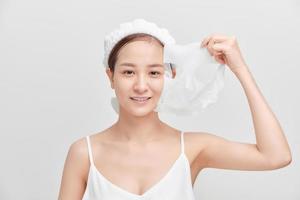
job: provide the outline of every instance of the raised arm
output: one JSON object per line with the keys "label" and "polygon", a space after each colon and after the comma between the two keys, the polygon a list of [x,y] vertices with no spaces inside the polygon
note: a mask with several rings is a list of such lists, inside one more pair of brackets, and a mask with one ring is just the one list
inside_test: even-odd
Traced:
{"label": "raised arm", "polygon": [[286,166],[291,162],[292,158],[291,152],[287,141],[283,131],[279,123],[271,109],[267,103],[255,82],[254,78],[243,59],[235,37],[229,37],[222,35],[213,35],[206,38],[202,43],[202,47],[206,47],[212,56],[219,62],[227,65],[236,76],[241,84],[247,97],[251,112],[256,138],[256,144],[249,144],[230,141],[218,136],[209,133],[205,133],[198,137],[203,142],[205,142],[205,147],[199,154],[205,161],[205,167],[233,169],[248,170],[267,170],[279,168]]}

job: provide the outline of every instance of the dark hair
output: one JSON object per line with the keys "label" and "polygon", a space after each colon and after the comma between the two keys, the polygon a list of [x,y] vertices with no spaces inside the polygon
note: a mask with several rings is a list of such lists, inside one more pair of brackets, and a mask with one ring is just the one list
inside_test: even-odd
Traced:
{"label": "dark hair", "polygon": [[110,69],[114,74],[115,64],[117,60],[118,54],[122,46],[123,46],[128,43],[137,39],[142,38],[149,39],[150,41],[154,40],[158,41],[164,48],[164,45],[160,40],[153,36],[145,33],[136,33],[127,36],[121,39],[113,48],[110,54],[108,60],[108,64]]}

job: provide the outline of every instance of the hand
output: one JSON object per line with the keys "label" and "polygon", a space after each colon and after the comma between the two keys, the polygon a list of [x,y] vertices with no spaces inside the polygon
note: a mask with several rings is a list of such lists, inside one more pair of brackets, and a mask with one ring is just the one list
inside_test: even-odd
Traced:
{"label": "hand", "polygon": [[227,36],[218,34],[214,34],[207,37],[202,41],[201,46],[202,48],[206,47],[209,52],[211,56],[214,56],[215,60],[221,64],[225,64],[230,68],[232,72],[235,72],[240,69],[247,69],[247,66],[242,56],[235,36]]}

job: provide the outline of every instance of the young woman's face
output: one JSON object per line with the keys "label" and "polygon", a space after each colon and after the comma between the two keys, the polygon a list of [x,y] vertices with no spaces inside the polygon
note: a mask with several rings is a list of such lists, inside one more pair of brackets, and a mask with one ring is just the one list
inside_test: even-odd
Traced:
{"label": "young woman's face", "polygon": [[[115,91],[120,106],[120,110],[123,109],[132,114],[138,116],[142,116],[152,112],[156,106],[161,94],[163,88],[164,80],[163,51],[161,44],[154,40],[150,41],[146,40],[136,40],[127,44],[120,49],[116,63],[113,79],[111,84]],[[146,100],[142,99],[135,99],[135,97],[143,97],[147,98]]]}

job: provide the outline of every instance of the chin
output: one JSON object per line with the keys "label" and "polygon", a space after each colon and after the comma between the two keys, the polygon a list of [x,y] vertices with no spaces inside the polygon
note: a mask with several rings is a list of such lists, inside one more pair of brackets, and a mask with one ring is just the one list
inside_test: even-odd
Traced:
{"label": "chin", "polygon": [[152,105],[142,106],[141,107],[135,106],[128,106],[126,110],[126,111],[132,115],[136,116],[137,117],[142,117],[148,115],[153,114],[154,110],[156,106],[151,104]]}
{"label": "chin", "polygon": [[148,115],[153,113],[154,112],[154,108],[153,108],[149,106],[150,107],[136,108],[132,108],[129,110],[128,111],[130,114],[135,116],[140,117]]}

